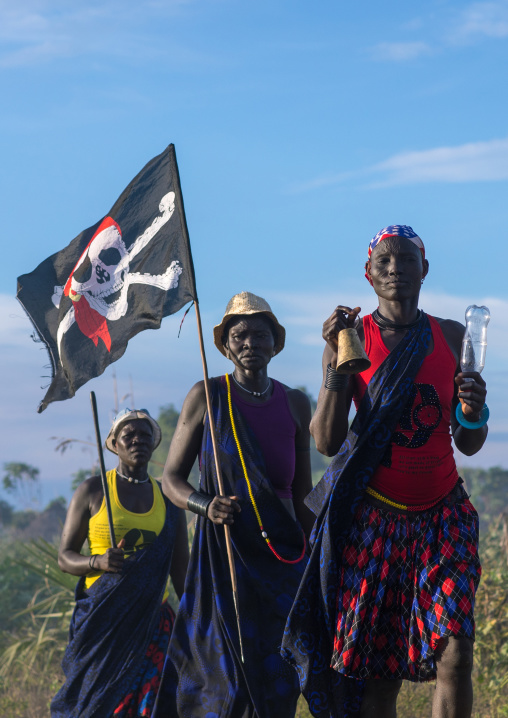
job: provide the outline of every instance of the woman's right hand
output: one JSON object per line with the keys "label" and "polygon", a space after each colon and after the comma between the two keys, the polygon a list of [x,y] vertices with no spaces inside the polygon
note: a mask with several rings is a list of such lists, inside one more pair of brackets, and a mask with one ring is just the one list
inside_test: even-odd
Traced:
{"label": "woman's right hand", "polygon": [[351,308],[343,305],[339,305],[328,319],[324,322],[322,334],[323,338],[336,356],[338,349],[338,335],[341,330],[354,327],[357,318],[361,310],[360,307]]}
{"label": "woman's right hand", "polygon": [[98,556],[94,563],[94,569],[107,572],[118,573],[122,570],[125,559],[124,552],[125,540],[123,537],[116,548],[108,548],[104,554]]}
{"label": "woman's right hand", "polygon": [[240,506],[237,502],[239,497],[235,496],[226,497],[224,496],[215,496],[208,507],[207,516],[213,523],[221,525],[234,523],[234,513],[242,511]]}

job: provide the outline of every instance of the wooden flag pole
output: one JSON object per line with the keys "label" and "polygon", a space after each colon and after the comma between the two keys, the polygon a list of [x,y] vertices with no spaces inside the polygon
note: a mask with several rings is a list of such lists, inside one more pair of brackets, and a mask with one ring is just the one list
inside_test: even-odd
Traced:
{"label": "wooden flag pole", "polygon": [[96,438],[100,467],[101,479],[106,505],[110,536],[112,548],[116,548],[117,546],[115,538],[111,504],[107,483],[106,473],[102,448],[102,444],[98,420],[98,415],[96,399],[94,391],[90,391],[90,396],[92,408]]}
{"label": "wooden flag pole", "polygon": [[[212,406],[207,365],[204,347],[201,319],[199,308],[199,302],[195,300],[195,305],[201,357],[203,366],[204,382],[208,415],[214,455],[216,472],[219,491],[220,495],[225,496],[224,488],[218,452],[215,425],[212,410]],[[244,664],[244,658],[239,609],[237,582],[229,524],[224,524],[225,539],[232,586],[234,604],[237,622],[241,660]]]}

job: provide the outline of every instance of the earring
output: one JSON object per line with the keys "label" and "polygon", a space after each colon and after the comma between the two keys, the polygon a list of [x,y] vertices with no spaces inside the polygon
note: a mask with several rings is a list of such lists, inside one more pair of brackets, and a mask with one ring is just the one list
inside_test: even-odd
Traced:
{"label": "earring", "polygon": [[422,286],[423,285],[425,278],[426,277],[422,277],[421,282]]}

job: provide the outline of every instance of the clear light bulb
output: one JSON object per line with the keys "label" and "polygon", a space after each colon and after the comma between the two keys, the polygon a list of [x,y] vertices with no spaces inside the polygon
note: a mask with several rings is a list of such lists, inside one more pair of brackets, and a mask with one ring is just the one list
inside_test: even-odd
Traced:
{"label": "clear light bulb", "polygon": [[468,372],[475,371],[481,373],[485,365],[485,358],[487,346],[487,326],[490,320],[490,312],[488,308],[483,306],[472,305],[467,308],[465,315],[466,323],[466,329],[462,343],[461,359],[460,360],[462,372]]}

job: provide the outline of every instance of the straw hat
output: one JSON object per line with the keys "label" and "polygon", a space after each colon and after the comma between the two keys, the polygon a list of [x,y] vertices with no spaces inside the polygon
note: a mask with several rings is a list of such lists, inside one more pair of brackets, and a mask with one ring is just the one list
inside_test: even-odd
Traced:
{"label": "straw hat", "polygon": [[144,420],[148,421],[152,428],[153,432],[154,443],[153,450],[160,444],[162,433],[159,425],[150,415],[147,409],[136,410],[124,409],[116,415],[109,433],[106,440],[106,447],[112,452],[117,454],[117,450],[114,448],[113,441],[119,432],[122,425],[130,421],[137,420]]}
{"label": "straw hat", "polygon": [[264,299],[249,292],[242,292],[232,297],[228,304],[223,318],[220,324],[216,325],[213,330],[214,336],[214,342],[219,351],[225,356],[227,356],[222,340],[225,327],[229,320],[233,317],[247,315],[264,314],[273,322],[277,336],[274,349],[274,355],[279,353],[283,349],[285,341],[285,329],[278,321],[273,313],[269,304]]}

